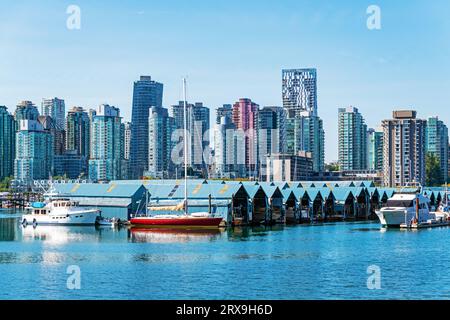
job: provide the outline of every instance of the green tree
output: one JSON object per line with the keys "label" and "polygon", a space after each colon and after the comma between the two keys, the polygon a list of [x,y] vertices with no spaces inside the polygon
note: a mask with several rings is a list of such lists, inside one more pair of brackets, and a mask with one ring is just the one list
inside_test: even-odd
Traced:
{"label": "green tree", "polygon": [[440,186],[444,184],[441,173],[441,170],[439,158],[433,153],[429,152],[426,156],[426,185],[430,187],[435,186]]}
{"label": "green tree", "polygon": [[338,163],[336,162],[331,162],[333,163],[326,164],[325,169],[327,170],[325,171],[332,172],[336,172],[340,171],[340,167]]}
{"label": "green tree", "polygon": [[1,181],[0,182],[0,192],[5,192],[10,191],[10,186],[12,179],[12,177],[7,177]]}

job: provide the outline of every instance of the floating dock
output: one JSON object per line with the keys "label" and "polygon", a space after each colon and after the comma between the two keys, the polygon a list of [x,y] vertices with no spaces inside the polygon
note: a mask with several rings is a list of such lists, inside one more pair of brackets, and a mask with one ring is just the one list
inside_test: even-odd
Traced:
{"label": "floating dock", "polygon": [[438,227],[445,227],[450,226],[450,221],[430,221],[426,222],[418,223],[413,223],[409,225],[404,223],[405,224],[400,225],[400,228],[403,229],[422,229]]}

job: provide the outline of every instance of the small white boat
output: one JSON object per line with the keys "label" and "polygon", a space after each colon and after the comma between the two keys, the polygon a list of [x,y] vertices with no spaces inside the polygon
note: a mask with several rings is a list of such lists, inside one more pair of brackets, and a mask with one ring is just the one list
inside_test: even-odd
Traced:
{"label": "small white boat", "polygon": [[100,227],[111,227],[113,228],[118,226],[120,222],[120,219],[112,218],[106,218],[99,216],[98,216],[96,221],[95,224]]}

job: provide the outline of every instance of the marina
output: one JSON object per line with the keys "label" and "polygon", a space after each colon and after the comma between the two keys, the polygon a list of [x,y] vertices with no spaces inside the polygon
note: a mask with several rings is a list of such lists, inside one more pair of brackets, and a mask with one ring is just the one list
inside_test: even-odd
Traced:
{"label": "marina", "polygon": [[[144,181],[130,180],[102,184],[80,183],[49,183],[49,188],[40,195],[44,202],[33,202],[24,210],[8,209],[0,211],[0,286],[5,289],[0,295],[1,299],[265,299],[270,292],[271,299],[450,299],[450,294],[444,290],[446,283],[445,271],[450,255],[437,253],[438,243],[450,236],[450,223],[447,190],[423,188],[396,189],[378,188],[371,181],[277,183],[200,180],[179,181],[171,180]],[[83,274],[82,286],[78,291],[66,290],[68,266],[76,266]],[[381,289],[370,290],[367,283],[368,271],[374,266],[382,270]],[[420,282],[412,281],[398,284],[398,273],[406,273],[412,269],[419,270]],[[88,214],[93,214],[88,223],[78,224],[76,220]],[[43,218],[25,224],[26,218]],[[421,232],[402,232],[421,228]]]}
{"label": "marina", "polygon": [[[382,229],[377,222],[356,222],[328,223],[312,226],[268,226],[233,228],[212,230],[164,230],[67,226],[20,226],[21,212],[0,215],[0,298],[5,299],[231,299],[265,299],[269,296],[274,300],[295,299],[450,299],[447,271],[450,254],[447,250],[442,251],[439,244],[450,236],[450,228],[435,228],[418,232],[403,232],[398,229]],[[80,266],[82,277],[80,290],[67,290],[67,268],[73,265]],[[368,267],[376,265],[381,269],[381,290],[371,290],[367,288]],[[408,274],[415,269],[415,276],[408,281],[398,281],[400,275]]]}
{"label": "marina", "polygon": [[[187,180],[187,194],[189,201],[188,214],[201,213],[224,219],[222,226],[242,226],[313,223],[348,221],[378,221],[376,211],[382,208],[390,198],[400,191],[394,188],[386,188],[376,187],[372,181],[310,182],[270,182],[210,180]],[[94,208],[100,210],[104,218],[130,221],[133,217],[146,215],[145,203],[158,215],[174,214],[173,208],[182,205],[185,198],[185,185],[183,180],[121,180],[103,184],[76,182],[53,183],[55,190],[62,196],[84,208]],[[429,199],[430,208],[438,208],[445,198],[446,191],[442,188],[422,188],[422,195]],[[181,214],[184,210],[174,210]],[[171,209],[164,211],[165,207]]]}

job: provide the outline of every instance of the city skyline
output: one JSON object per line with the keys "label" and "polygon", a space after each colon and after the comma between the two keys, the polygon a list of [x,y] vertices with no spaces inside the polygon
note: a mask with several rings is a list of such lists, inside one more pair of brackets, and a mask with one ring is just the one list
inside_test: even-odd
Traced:
{"label": "city skyline", "polygon": [[[450,115],[442,114],[450,95],[445,88],[449,85],[447,56],[450,50],[449,44],[445,40],[450,32],[450,26],[444,13],[449,6],[444,0],[429,4],[411,1],[407,7],[398,2],[378,1],[382,14],[382,30],[368,30],[366,24],[368,3],[355,4],[352,0],[336,3],[324,1],[313,5],[305,1],[287,2],[282,5],[251,1],[239,4],[241,9],[237,13],[233,1],[217,4],[213,7],[201,5],[201,0],[188,5],[177,2],[183,13],[193,17],[180,38],[180,13],[168,9],[169,5],[156,1],[150,5],[134,1],[106,7],[84,1],[78,1],[82,14],[81,30],[67,30],[66,25],[66,8],[70,3],[56,3],[49,1],[38,4],[30,2],[18,3],[5,1],[0,6],[8,6],[8,10],[0,10],[0,40],[7,46],[0,54],[2,104],[13,111],[19,100],[32,100],[38,107],[43,98],[56,96],[65,100],[67,109],[75,105],[94,109],[103,102],[120,107],[124,119],[131,120],[132,84],[140,74],[149,74],[157,81],[165,84],[163,104],[166,108],[182,99],[181,76],[189,74],[188,101],[201,101],[214,110],[226,103],[232,103],[240,98],[249,98],[261,106],[282,106],[280,78],[281,69],[313,67],[318,69],[318,110],[323,119],[326,138],[326,162],[337,160],[337,139],[330,139],[337,130],[337,106],[357,105],[367,120],[368,127],[377,127],[382,119],[389,118],[393,109],[414,109],[422,119],[438,114],[445,123],[450,123]],[[233,48],[245,44],[252,50],[235,53]],[[291,38],[303,41],[292,41],[286,50],[284,43]],[[418,14],[422,17],[413,23],[411,18]],[[301,49],[304,41],[308,43],[309,50]],[[27,50],[30,46],[37,49],[32,54]],[[253,19],[244,19],[250,11]],[[190,49],[181,51],[186,46]]]}
{"label": "city skyline", "polygon": [[[336,132],[331,134],[331,140],[337,140],[336,144],[337,152],[335,158],[329,156],[329,151],[327,147],[330,143],[330,138],[326,136],[326,132],[330,132],[327,128],[325,124],[323,125],[325,133],[325,163],[330,164],[339,162],[339,139],[333,135],[339,131],[339,117],[336,117],[335,122],[333,125],[337,127]],[[209,118],[211,127],[207,129],[210,130],[210,142],[214,141],[214,134],[215,136],[214,126],[221,109],[228,104],[224,104],[216,108],[211,108],[207,106],[203,106],[203,102],[195,102],[196,105],[200,105],[205,108],[213,111],[213,115],[211,112]],[[432,118],[439,118],[444,125],[448,125],[445,120],[445,114],[429,114],[427,117],[420,113],[420,109],[404,107],[406,108],[392,108],[389,112],[391,115],[394,110],[414,110],[417,114],[417,118],[426,120]],[[42,115],[38,109],[39,109],[33,101],[29,100],[19,100],[13,108],[5,105],[7,112],[14,116],[17,111],[24,105],[30,105],[35,107],[40,116]],[[103,105],[109,105],[106,103],[101,103],[92,107],[88,107],[76,105],[66,108],[64,121],[66,121],[72,110],[78,108],[83,109],[86,111],[96,111],[97,108]],[[368,130],[380,129],[383,120],[393,118],[389,115],[378,120],[372,120],[373,126],[365,125]],[[160,108],[166,109],[168,111],[172,109],[177,104],[172,104],[167,106],[163,103]],[[262,111],[266,108],[273,108],[272,106],[264,105],[258,105],[258,111]],[[133,122],[121,116],[123,120],[122,124],[131,123]],[[338,116],[342,109],[338,105],[335,109]],[[365,116],[365,110],[360,110],[363,117]],[[40,98],[41,101],[48,99],[46,98]],[[240,98],[237,100],[248,99],[250,98]],[[120,111],[122,114],[122,108],[117,107]],[[65,99],[64,98],[60,100],[64,103]],[[141,78],[149,77],[141,75]],[[281,106],[273,106],[275,107],[284,108]],[[347,108],[354,108],[353,105]],[[212,142],[211,145],[214,149],[214,145]],[[181,100],[176,103],[181,104]]]}

